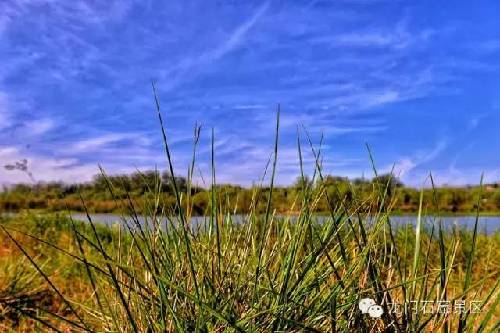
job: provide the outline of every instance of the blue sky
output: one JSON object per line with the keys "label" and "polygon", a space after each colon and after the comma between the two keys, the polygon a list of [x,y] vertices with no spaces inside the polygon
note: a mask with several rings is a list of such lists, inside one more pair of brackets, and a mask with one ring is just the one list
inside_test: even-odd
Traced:
{"label": "blue sky", "polygon": [[[198,173],[209,178],[210,137],[211,127],[215,129],[218,180],[248,185],[260,177],[272,150],[276,105],[280,102],[282,108],[278,176],[279,184],[291,183],[299,173],[296,140],[297,125],[306,127],[317,145],[323,132],[323,163],[325,172],[353,177],[372,174],[365,143],[370,143],[379,171],[389,171],[392,165],[405,183],[420,186],[431,170],[439,184],[477,183],[483,171],[488,182],[500,180],[500,26],[498,1],[484,1],[479,5],[464,1],[378,1],[374,0],[320,1],[146,1],[142,0],[98,1],[5,0],[0,3],[0,161],[3,166],[25,158],[36,180],[86,181],[98,172],[98,162],[110,173],[129,172],[138,169],[166,168],[151,89],[151,79],[156,81],[177,172],[185,173],[191,156],[193,127],[196,121],[202,124]],[[24,173],[1,169],[0,183],[31,181]],[[305,161],[310,171],[314,164],[311,154],[305,154]]]}

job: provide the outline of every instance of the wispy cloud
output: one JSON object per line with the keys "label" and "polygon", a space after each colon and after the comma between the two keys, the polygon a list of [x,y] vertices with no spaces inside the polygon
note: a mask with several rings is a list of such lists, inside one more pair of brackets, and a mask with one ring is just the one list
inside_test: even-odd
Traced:
{"label": "wispy cloud", "polygon": [[42,119],[30,120],[26,121],[22,126],[24,135],[29,136],[39,136],[44,134],[52,130],[56,127],[56,123],[52,119],[48,118],[40,118]]}
{"label": "wispy cloud", "polygon": [[151,142],[145,137],[139,134],[129,133],[108,133],[102,135],[81,140],[67,146],[66,150],[75,153],[91,152],[95,152],[104,148],[108,147],[113,144],[118,143],[125,141],[131,141],[133,145],[147,145]]}
{"label": "wispy cloud", "polygon": [[[70,183],[77,181],[89,181],[95,175],[99,173],[99,169],[96,163],[85,163],[75,158],[54,158],[33,154],[27,154],[14,147],[0,147],[0,163],[2,170],[0,173],[0,183],[5,184],[10,184],[31,182],[32,180],[28,177],[26,173],[14,170],[8,171],[4,169],[5,165],[26,159],[28,170],[37,181],[60,181]],[[135,166],[125,166],[107,162],[102,165],[111,173],[129,173],[135,171]],[[144,168],[141,164],[139,168]]]}
{"label": "wispy cloud", "polygon": [[[232,179],[248,184],[264,166],[272,148],[276,103],[282,103],[280,181],[292,180],[297,172],[296,127],[304,125],[315,138],[324,133],[327,154],[335,154],[331,171],[353,176],[367,169],[364,142],[383,148],[380,165],[391,165],[394,160],[406,179],[416,177],[422,169],[446,165],[448,142],[457,142],[458,127],[474,133],[479,143],[491,142],[492,126],[500,120],[494,107],[500,69],[494,56],[498,50],[496,20],[490,13],[482,13],[486,18],[469,16],[472,24],[461,24],[461,7],[454,8],[443,21],[423,3],[410,6],[401,2],[356,1],[326,2],[211,2],[191,0],[172,2],[109,1],[105,2],[42,0],[0,1],[0,140],[3,146],[18,149],[11,157],[35,159],[48,170],[61,161],[89,167],[102,163],[116,170],[132,166],[164,164],[149,80],[156,79],[169,138],[176,155],[176,169],[185,170],[192,146],[192,127],[196,120],[204,125],[200,148],[200,163],[207,163],[209,157],[210,127],[216,127],[218,164]],[[449,141],[433,146],[431,138],[438,137],[448,127]],[[492,157],[484,157],[489,170],[499,162]],[[473,108],[480,110],[477,114],[488,114],[488,121],[470,113]],[[57,176],[57,172],[47,171],[48,178]]]}
{"label": "wispy cloud", "polygon": [[[432,161],[439,157],[440,154],[448,147],[449,143],[447,139],[443,138],[443,139],[438,140],[432,148],[417,151],[413,156],[409,157],[404,157],[399,160],[394,166],[394,174],[400,178],[405,181],[409,181],[413,184],[417,184],[425,179],[414,179],[408,178],[412,175],[412,171],[419,167],[423,166],[427,163]],[[386,167],[385,170],[386,172],[392,168]],[[428,170],[427,174],[432,170]]]}
{"label": "wispy cloud", "polygon": [[360,109],[368,109],[390,103],[396,102],[402,100],[401,92],[395,90],[389,89],[390,90],[376,92],[376,91],[364,94],[350,96],[350,99],[355,99]]}
{"label": "wispy cloud", "polygon": [[474,115],[468,120],[467,126],[467,129],[470,131],[476,129],[484,118],[488,116],[488,114],[482,113]]}
{"label": "wispy cloud", "polygon": [[162,85],[164,89],[167,88],[168,90],[172,89],[187,76],[191,77],[204,66],[209,66],[209,64],[221,58],[242,44],[246,36],[252,28],[265,13],[269,6],[269,2],[263,2],[252,15],[245,20],[220,41],[218,45],[211,49],[202,52],[193,56],[186,56],[177,64],[164,73],[161,77],[165,78],[175,74],[175,78],[174,80],[170,77],[170,82]]}
{"label": "wispy cloud", "polygon": [[241,44],[249,30],[253,27],[264,14],[269,6],[269,2],[266,1],[259,7],[249,19],[245,21],[234,30],[226,41],[213,50],[201,56],[201,58],[205,59],[209,62],[217,59],[223,56],[232,50],[240,44]]}
{"label": "wispy cloud", "polygon": [[[484,169],[475,167],[476,168],[456,168],[452,169],[448,168],[444,168],[432,170],[432,175],[436,184],[440,186],[445,185],[450,186],[477,185],[480,181],[482,175],[484,175],[483,183],[496,183],[500,178],[500,168],[489,168],[486,172]],[[419,172],[415,172],[414,177],[423,180],[428,177],[429,173]],[[423,186],[430,186],[432,185],[428,182]]]}

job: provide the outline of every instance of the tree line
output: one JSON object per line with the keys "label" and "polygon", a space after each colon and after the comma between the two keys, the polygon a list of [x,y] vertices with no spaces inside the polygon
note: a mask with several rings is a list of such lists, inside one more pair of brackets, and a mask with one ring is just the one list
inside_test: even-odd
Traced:
{"label": "tree line", "polygon": [[[173,181],[181,195],[182,202],[188,206],[192,215],[202,215],[211,212],[212,201],[221,212],[247,213],[254,206],[257,212],[265,210],[270,188],[263,186],[244,187],[232,184],[218,184],[213,189],[191,184],[186,177],[172,177],[167,172],[148,171],[111,176],[97,175],[88,183],[70,184],[57,182],[29,184],[19,184],[4,188],[0,195],[0,211],[18,211],[24,209],[41,209],[53,211],[69,210],[80,211],[88,210],[95,213],[124,213],[131,202],[137,211],[144,212],[153,209],[160,210],[164,213],[177,209]],[[403,213],[414,213],[418,211],[420,199],[420,190],[405,185],[398,178],[385,174],[370,179],[360,178],[353,179],[332,175],[313,180],[308,177],[299,177],[292,185],[274,187],[271,206],[279,213],[293,213],[299,210],[302,203],[297,201],[301,191],[321,191],[319,199],[312,204],[311,211],[317,213],[327,212],[331,206],[339,202],[363,204],[367,210],[376,209],[382,204],[390,206],[393,211]],[[423,198],[424,208],[429,212],[436,211],[454,213],[469,213],[476,210],[479,196],[480,210],[494,213],[500,211],[500,183],[484,184],[482,193],[479,186],[427,188],[423,190]],[[382,190],[386,198],[383,203],[372,200]],[[157,207],[147,207],[155,197],[159,199]]]}

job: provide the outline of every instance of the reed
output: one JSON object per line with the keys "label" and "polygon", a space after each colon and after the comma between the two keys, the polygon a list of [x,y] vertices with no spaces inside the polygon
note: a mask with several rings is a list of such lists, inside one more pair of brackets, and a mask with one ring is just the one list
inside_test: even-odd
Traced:
{"label": "reed", "polygon": [[[365,332],[493,332],[498,329],[499,275],[499,234],[483,235],[478,232],[477,223],[480,213],[481,196],[477,198],[476,224],[472,232],[457,227],[449,231],[444,229],[437,214],[430,220],[425,218],[427,212],[421,195],[416,227],[391,224],[392,202],[388,195],[389,183],[373,185],[369,200],[359,201],[330,196],[324,187],[310,185],[323,178],[321,145],[316,146],[306,129],[298,129],[298,136],[304,135],[315,158],[315,169],[310,183],[305,181],[289,209],[290,214],[276,214],[272,201],[279,142],[279,107],[277,114],[274,150],[262,177],[261,186],[254,188],[250,213],[236,217],[228,201],[216,183],[215,152],[212,139],[212,177],[205,221],[194,224],[191,218],[194,198],[179,189],[158,98],[154,93],[175,202],[162,202],[161,179],[148,186],[147,200],[140,201],[141,207],[128,196],[114,196],[119,186],[102,172],[114,204],[124,212],[119,226],[104,227],[87,215],[89,223],[79,223],[60,215],[36,230],[37,220],[48,217],[20,216],[4,220],[0,225],[3,239],[8,240],[9,253],[20,253],[25,258],[22,266],[29,273],[8,275],[3,282],[10,285],[15,281],[31,281],[15,292],[4,286],[0,288],[0,324],[9,318],[9,329],[17,329],[10,313],[25,319],[26,331],[36,326],[56,331],[107,332]],[[28,295],[37,288],[50,294],[57,307],[36,303],[12,303],[11,295]],[[383,308],[383,315],[374,319],[358,309],[360,299],[372,298]],[[192,181],[200,129],[196,126],[192,162],[188,171],[188,181]],[[312,213],[320,200],[327,200],[329,215],[320,217]],[[66,280],[60,279],[60,273],[71,268],[74,273]],[[298,161],[303,171],[301,142],[298,138]],[[423,303],[437,306],[431,312],[420,308]],[[146,222],[141,223],[137,211],[146,212]],[[466,301],[466,309],[457,314],[461,301]],[[263,215],[256,208],[264,204],[266,208]],[[76,293],[74,284],[86,287]],[[7,267],[8,259],[2,259],[2,268]],[[395,304],[407,306],[397,312]],[[369,151],[376,176],[375,161]],[[441,310],[448,303],[450,312]]]}

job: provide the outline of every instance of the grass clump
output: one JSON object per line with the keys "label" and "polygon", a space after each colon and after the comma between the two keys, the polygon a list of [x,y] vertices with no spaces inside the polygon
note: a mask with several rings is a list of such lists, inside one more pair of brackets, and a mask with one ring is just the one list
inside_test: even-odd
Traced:
{"label": "grass clump", "polygon": [[[140,208],[127,196],[114,197],[120,185],[112,182],[102,173],[115,204],[126,211],[119,226],[109,229],[99,225],[88,216],[88,224],[77,223],[61,216],[51,218],[38,227],[41,217],[17,217],[13,220],[34,220],[32,229],[23,231],[11,221],[2,224],[2,237],[9,242],[8,248],[23,255],[28,273],[8,275],[6,281],[33,279],[21,288],[26,294],[36,285],[52,296],[48,304],[10,306],[0,299],[0,308],[17,311],[17,320],[8,319],[11,324],[20,325],[21,318],[56,331],[112,332],[368,332],[493,331],[497,329],[499,264],[497,256],[500,244],[499,234],[485,235],[472,231],[456,228],[450,231],[443,229],[438,216],[428,221],[422,195],[417,225],[401,227],[391,224],[391,201],[387,193],[390,183],[373,186],[369,201],[345,200],[314,184],[323,178],[320,150],[314,146],[306,131],[309,146],[315,157],[315,171],[310,182],[303,181],[289,214],[277,214],[273,207],[273,181],[276,169],[279,126],[277,121],[274,153],[264,173],[271,176],[268,189],[256,187],[252,195],[250,213],[237,217],[216,185],[214,157],[212,161],[212,186],[207,192],[210,201],[203,220],[193,223],[191,218],[193,198],[180,190],[176,180],[166,134],[161,125],[175,202],[166,205],[161,199],[161,177],[146,186],[151,200],[143,201]],[[372,297],[383,310],[382,316],[373,318],[358,309],[359,300]],[[421,302],[451,305],[450,311],[420,311]],[[313,214],[320,199],[328,202],[328,217],[319,217]],[[199,130],[197,128],[192,162],[188,174],[194,169]],[[468,307],[460,314],[454,310],[463,300]],[[139,220],[138,210],[146,213],[146,222]],[[299,139],[298,154],[302,170],[302,149]],[[264,215],[254,208],[266,206]],[[159,103],[156,99],[159,118],[162,123]],[[404,307],[400,312],[393,308],[398,304]],[[8,287],[0,290],[15,295]],[[474,308],[469,307],[472,301],[477,301]]]}

